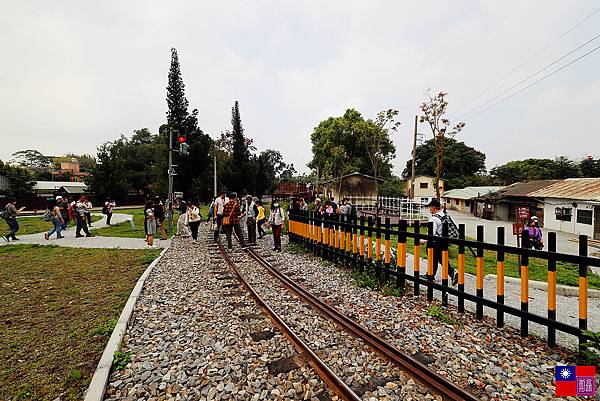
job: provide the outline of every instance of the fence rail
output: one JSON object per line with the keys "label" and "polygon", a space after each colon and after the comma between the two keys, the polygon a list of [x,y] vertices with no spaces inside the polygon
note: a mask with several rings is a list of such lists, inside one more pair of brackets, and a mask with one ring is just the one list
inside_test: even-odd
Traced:
{"label": "fence rail", "polygon": [[[523,337],[529,335],[529,321],[548,327],[547,343],[551,346],[556,346],[556,330],[578,337],[580,346],[584,340],[582,333],[587,330],[588,266],[600,266],[600,258],[587,256],[587,235],[579,236],[579,255],[556,253],[556,233],[548,233],[548,251],[529,249],[526,237],[521,247],[507,246],[504,242],[505,235],[503,227],[498,227],[497,244],[484,242],[484,226],[477,226],[477,240],[465,239],[465,225],[460,223],[458,238],[449,238],[447,225],[443,226],[442,237],[434,236],[432,222],[422,226],[417,219],[413,224],[413,232],[408,231],[408,220],[400,220],[394,229],[388,216],[384,220],[371,218],[343,216],[318,216],[314,211],[292,211],[289,216],[289,240],[305,243],[315,255],[336,262],[357,267],[362,271],[367,268],[373,270],[375,275],[381,282],[389,280],[394,275],[396,287],[405,288],[407,280],[413,282],[414,295],[419,295],[422,287],[426,288],[428,300],[433,300],[434,291],[441,292],[442,305],[448,306],[448,295],[456,296],[459,313],[465,313],[465,300],[475,304],[476,319],[483,319],[483,307],[496,309],[497,327],[504,327],[504,315],[509,314],[520,318],[520,332]],[[578,266],[579,323],[577,327],[556,320],[556,262],[572,263]],[[547,261],[548,300],[546,317],[529,312],[529,267],[530,257]],[[505,305],[504,293],[505,259],[507,254],[520,256],[520,308]],[[496,252],[496,301],[485,298],[483,293],[484,271],[484,250]],[[475,249],[476,265],[476,294],[465,292],[465,251],[467,247]],[[457,288],[449,286],[449,245],[457,245],[458,251],[457,260],[458,284]],[[407,238],[414,239],[414,272],[412,276],[406,273],[407,259]],[[441,284],[434,282],[434,246],[441,247]],[[421,240],[427,240],[427,266],[426,279],[421,278],[420,265]],[[397,237],[396,261],[392,266],[391,237]]]}
{"label": "fence rail", "polygon": [[392,216],[411,221],[420,220],[427,220],[430,214],[428,210],[422,202],[407,198],[376,196],[378,197],[349,197],[350,201],[359,211],[376,214],[377,215],[381,212],[387,216]]}

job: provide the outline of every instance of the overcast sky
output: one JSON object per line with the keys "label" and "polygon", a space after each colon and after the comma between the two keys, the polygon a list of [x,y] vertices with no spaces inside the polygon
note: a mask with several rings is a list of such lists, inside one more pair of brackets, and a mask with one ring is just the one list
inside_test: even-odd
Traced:
{"label": "overcast sky", "polygon": [[[302,172],[311,157],[310,133],[323,118],[340,114],[352,106],[369,118],[385,108],[398,108],[403,126],[393,137],[398,149],[394,172],[400,173],[410,156],[413,120],[427,88],[448,91],[450,116],[458,117],[600,33],[600,11],[500,83],[473,101],[478,94],[600,6],[597,1],[346,1],[244,1],[234,2],[202,1],[5,1],[0,14],[0,113],[1,133],[0,159],[7,160],[17,150],[35,148],[45,154],[94,153],[100,144],[146,126],[154,133],[165,120],[167,77],[171,47],[177,47],[190,108],[198,108],[200,128],[214,137],[229,127],[232,102],[238,99],[246,135],[253,138],[258,149],[276,148]],[[459,139],[487,154],[487,169],[506,161],[529,157],[600,156],[598,118],[600,110],[600,50],[503,103],[469,120]],[[577,53],[545,71],[542,76],[600,44],[600,38]],[[424,125],[420,129],[427,138],[431,135]]]}

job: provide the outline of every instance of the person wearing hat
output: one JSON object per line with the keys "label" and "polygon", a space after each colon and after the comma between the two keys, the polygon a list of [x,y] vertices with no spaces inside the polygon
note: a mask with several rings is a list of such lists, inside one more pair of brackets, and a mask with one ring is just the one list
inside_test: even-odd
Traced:
{"label": "person wearing hat", "polygon": [[529,221],[527,227],[522,231],[522,236],[527,236],[528,240],[529,248],[532,248],[540,250],[544,248],[542,232],[538,225],[538,221],[537,216],[532,216]]}
{"label": "person wearing hat", "polygon": [[[445,222],[449,222],[449,217],[444,210],[442,210],[439,200],[433,198],[427,205],[431,214],[431,215],[428,221],[433,224],[433,236],[442,237],[443,223]],[[433,248],[433,277],[435,278],[439,264],[441,264],[442,258],[442,244],[441,240],[431,240],[429,245]],[[448,274],[452,281],[453,286],[458,283],[458,275],[455,271],[448,262]],[[425,243],[425,240],[420,242]]]}
{"label": "person wearing hat", "polygon": [[274,202],[270,210],[270,213],[268,221],[268,225],[272,227],[272,230],[274,242],[274,246],[273,250],[281,252],[282,251],[281,240],[281,234],[285,221],[285,212],[278,202]]}

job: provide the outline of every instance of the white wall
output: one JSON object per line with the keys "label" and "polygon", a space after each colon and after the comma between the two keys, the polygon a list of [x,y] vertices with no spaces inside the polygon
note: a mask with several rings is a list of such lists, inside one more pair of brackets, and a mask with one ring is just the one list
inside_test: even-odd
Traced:
{"label": "white wall", "polygon": [[[589,210],[594,211],[593,207],[594,203],[582,201],[566,199],[546,198],[544,204],[544,227],[548,229],[557,230],[580,235],[581,234],[587,235],[592,239],[594,226],[593,225],[594,217],[592,213],[592,225],[577,223],[577,210]],[[572,208],[572,214],[571,221],[556,220],[555,208]],[[573,207],[573,203],[577,203],[577,207]]]}
{"label": "white wall", "polygon": [[[435,198],[436,194],[435,187],[435,177],[419,176],[415,178],[415,200],[427,198],[430,200],[431,198]],[[444,182],[440,178],[440,193],[444,193]],[[420,188],[420,183],[427,183],[427,188],[425,189]],[[410,178],[407,182],[407,194],[410,187]]]}

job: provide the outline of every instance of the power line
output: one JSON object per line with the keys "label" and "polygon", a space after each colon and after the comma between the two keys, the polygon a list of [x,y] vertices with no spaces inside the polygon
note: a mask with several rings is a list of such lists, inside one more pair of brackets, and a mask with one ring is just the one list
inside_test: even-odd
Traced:
{"label": "power line", "polygon": [[534,73],[505,90],[494,97],[456,118],[456,120],[459,120],[490,103],[499,98],[513,89],[517,87],[551,67],[564,59],[587,45],[600,37],[600,33],[594,37],[551,63]]}
{"label": "power line", "polygon": [[529,57],[507,73],[492,84],[479,93],[472,99],[467,103],[458,109],[460,110],[456,113],[460,112],[476,101],[479,98],[497,85],[523,66],[543,52],[552,45],[572,31],[577,27],[586,21],[594,15],[599,12],[600,12],[600,8],[598,8],[581,20],[571,27],[566,31],[544,46],[538,51]]}
{"label": "power line", "polygon": [[471,119],[490,109],[503,102],[513,97],[534,85],[555,74],[585,57],[594,52],[600,49],[600,45],[570,62],[528,85],[495,103],[464,120],[466,121]]}

